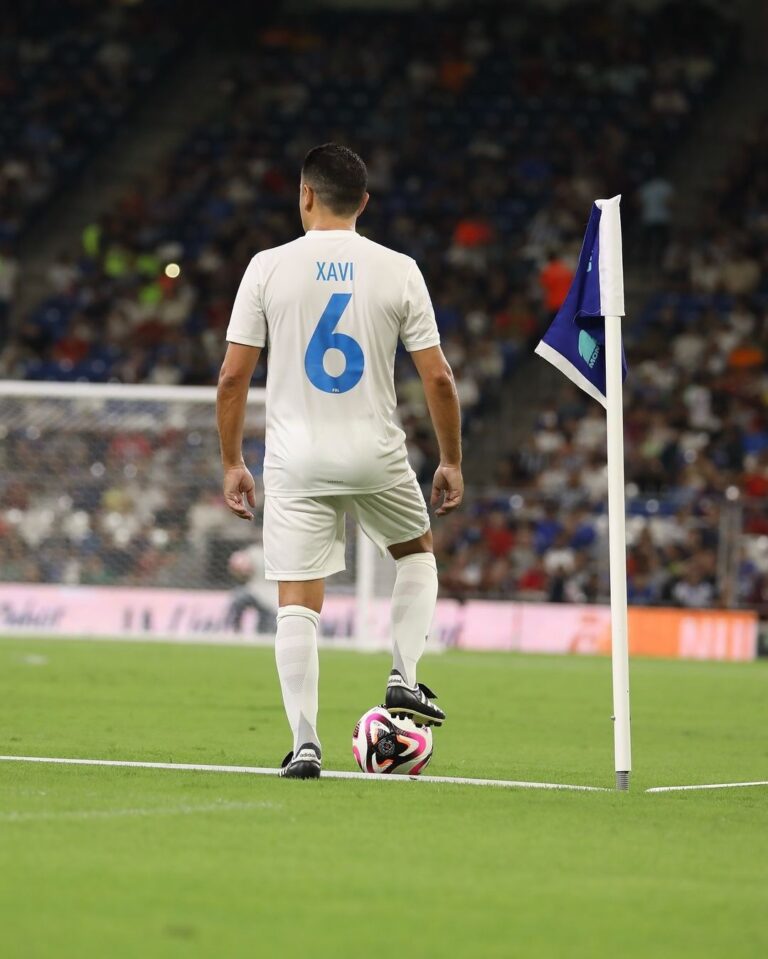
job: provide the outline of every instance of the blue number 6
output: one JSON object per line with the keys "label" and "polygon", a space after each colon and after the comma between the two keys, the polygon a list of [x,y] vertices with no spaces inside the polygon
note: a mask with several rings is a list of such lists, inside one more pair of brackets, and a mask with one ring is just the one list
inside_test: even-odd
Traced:
{"label": "blue number 6", "polygon": [[[329,393],[344,393],[355,387],[362,377],[365,362],[363,352],[358,342],[347,334],[334,332],[353,294],[347,293],[335,293],[330,296],[329,301],[321,316],[308,345],[304,359],[305,371],[311,383],[319,390]],[[324,357],[329,349],[337,349],[343,353],[346,363],[345,368],[340,376],[333,376],[327,373],[324,367]]]}

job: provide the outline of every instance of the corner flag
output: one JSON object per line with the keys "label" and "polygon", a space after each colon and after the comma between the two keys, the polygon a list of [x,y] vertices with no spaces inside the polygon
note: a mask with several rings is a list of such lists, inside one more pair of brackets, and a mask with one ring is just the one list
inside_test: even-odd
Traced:
{"label": "corner flag", "polygon": [[573,282],[564,303],[536,349],[537,353],[552,364],[606,408],[609,558],[614,740],[614,763],[617,789],[628,790],[631,765],[625,506],[622,385],[626,372],[621,333],[621,318],[624,314],[623,271],[619,195],[610,199],[598,200],[593,205]]}
{"label": "corner flag", "polygon": [[[624,300],[621,229],[619,207],[621,195],[609,199],[597,200],[592,207],[575,275],[565,301],[535,351],[567,376],[578,386],[607,408],[605,344],[605,317],[619,317],[624,315]],[[622,352],[622,376],[626,377],[626,362]]]}

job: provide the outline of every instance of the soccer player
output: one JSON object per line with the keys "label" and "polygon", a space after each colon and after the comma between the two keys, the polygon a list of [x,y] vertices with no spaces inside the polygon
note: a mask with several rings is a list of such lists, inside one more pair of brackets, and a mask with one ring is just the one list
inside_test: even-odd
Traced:
{"label": "soccer player", "polygon": [[248,388],[262,349],[268,344],[263,536],[267,579],[278,581],[279,599],[276,638],[276,659],[286,713],[293,735],[293,750],[283,762],[282,775],[292,778],[318,778],[322,764],[317,727],[318,691],[317,633],[326,577],[344,569],[345,513],[351,513],[377,547],[390,553],[398,566],[392,600],[393,667],[386,687],[385,706],[397,715],[406,715],[423,724],[441,725],[446,714],[430,700],[437,697],[415,675],[434,613],[438,584],[428,512],[406,453],[405,435],[395,422],[394,360],[399,339],[412,357],[423,384],[440,451],[440,463],[432,481],[431,504],[441,516],[458,507],[463,497],[459,405],[452,372],[442,352],[433,310],[422,274],[413,259],[364,238],[354,228],[368,201],[366,168],[360,157],[346,147],[331,143],[313,148],[305,157],[300,179],[300,212],[305,236],[256,255],[247,267],[236,297],[227,334],[228,347],[219,378],[217,408],[227,506],[237,516],[251,521],[256,488],[241,451]]}

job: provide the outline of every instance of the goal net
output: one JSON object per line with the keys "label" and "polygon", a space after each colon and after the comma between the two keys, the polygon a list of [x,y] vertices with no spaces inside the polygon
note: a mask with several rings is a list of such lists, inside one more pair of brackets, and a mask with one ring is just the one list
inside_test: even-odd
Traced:
{"label": "goal net", "polygon": [[[189,640],[217,637],[248,640],[273,634],[277,588],[263,579],[263,555],[260,548],[263,499],[260,479],[264,453],[264,390],[251,389],[243,454],[257,481],[256,523],[240,521],[223,507],[214,388],[5,381],[0,384],[0,454],[3,468],[0,508],[0,621],[3,631],[41,634],[170,637]],[[363,644],[375,645],[375,598],[389,591],[392,564],[379,558],[373,546],[350,526],[347,536],[347,572],[330,579],[323,625],[326,636],[342,643],[363,634]]]}

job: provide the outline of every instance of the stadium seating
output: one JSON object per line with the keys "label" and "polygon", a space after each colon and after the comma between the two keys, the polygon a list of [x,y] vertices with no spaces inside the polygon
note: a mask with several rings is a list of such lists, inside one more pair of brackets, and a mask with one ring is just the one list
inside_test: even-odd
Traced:
{"label": "stadium seating", "polygon": [[[84,235],[84,247],[51,274],[51,295],[33,311],[7,364],[13,375],[29,378],[201,383],[214,381],[228,308],[245,264],[254,251],[296,236],[295,177],[304,150],[318,141],[336,137],[356,146],[369,162],[374,197],[360,229],[419,258],[432,285],[439,324],[464,361],[455,365],[468,410],[513,366],[531,331],[517,328],[520,314],[542,320],[539,292],[528,280],[555,247],[572,259],[580,241],[585,204],[594,197],[636,187],[718,80],[727,63],[734,36],[717,15],[690,17],[682,4],[654,14],[621,12],[623,42],[609,41],[614,15],[592,2],[557,14],[532,7],[524,29],[518,17],[451,16],[441,19],[437,38],[420,17],[365,16],[341,32],[338,13],[263,29],[246,56],[233,58],[226,109],[188,139],[160,172],[146,177]],[[657,102],[659,91],[675,90],[685,106],[673,115]],[[161,270],[170,259],[181,262],[181,277],[168,283]],[[100,334],[106,319],[107,349]]]}
{"label": "stadium seating", "polygon": [[[716,10],[680,3],[644,13],[586,3],[557,14],[533,5],[524,27],[519,15],[490,19],[482,15],[442,17],[436,35],[429,19],[368,16],[338,30],[337,14],[264,27],[247,56],[233,56],[225,110],[195,131],[159,171],[146,175],[103,219],[85,228],[82,245],[50,269],[50,294],[28,316],[2,359],[11,375],[34,379],[200,384],[215,382],[230,305],[240,276],[252,252],[296,236],[296,172],[306,148],[335,137],[357,148],[369,162],[373,200],[360,226],[364,233],[415,256],[425,270],[471,434],[496,410],[504,379],[519,363],[557,305],[553,272],[563,280],[578,251],[587,206],[594,197],[623,191],[631,211],[635,191],[721,82],[735,43],[734,31]],[[765,482],[765,414],[757,408],[766,364],[760,348],[766,273],[750,288],[751,258],[765,262],[764,136],[751,145],[723,198],[736,249],[749,251],[727,277],[714,282],[705,266],[721,256],[723,238],[715,233],[684,260],[674,240],[664,255],[666,287],[651,297],[633,332],[627,425],[627,476],[637,492],[630,505],[630,597],[637,603],[711,604],[720,601],[714,577],[723,494]],[[599,410],[565,383],[551,408],[542,411],[530,443],[490,468],[500,492],[470,494],[467,512],[450,519],[436,534],[445,590],[459,596],[496,595],[590,602],[605,597],[603,423]],[[183,559],[184,518],[166,510],[164,550],[151,541],[157,515],[131,537],[130,560],[110,564],[103,523],[92,524],[92,565],[78,575],[91,582],[174,582],[174,550]],[[401,363],[400,388],[412,459],[424,482],[434,453],[424,422],[423,400],[408,364]],[[218,481],[215,460],[190,472],[189,502],[204,505]],[[768,592],[761,546],[742,560],[754,570],[746,587],[750,597]],[[168,462],[163,443],[152,439],[142,455],[150,462]],[[200,453],[181,442],[175,452],[177,470]],[[26,572],[33,578],[63,578],[59,568]],[[11,536],[0,567],[15,561]],[[164,273],[171,261],[181,267],[178,279]],[[692,367],[705,355],[711,358],[705,372]],[[736,232],[744,215],[750,228]]]}
{"label": "stadium seating", "polygon": [[[768,515],[764,504],[768,485],[768,431],[766,353],[768,338],[768,290],[766,286],[768,125],[764,124],[745,144],[712,207],[718,214],[708,230],[705,221],[695,237],[673,237],[663,255],[664,287],[650,297],[642,314],[628,328],[628,348],[633,370],[625,386],[626,475],[633,495],[628,502],[629,594],[631,603],[693,606],[746,605],[768,614]],[[538,593],[552,600],[588,601],[607,592],[607,570],[596,563],[605,553],[605,516],[601,513],[606,490],[603,416],[593,402],[563,380],[540,415],[531,442],[500,465],[504,482],[524,491],[532,487],[536,496],[484,497],[475,503],[474,514],[458,520],[443,546],[454,590],[466,594],[495,589],[500,576],[505,594],[530,588],[532,568]],[[533,542],[530,568],[523,570],[518,546],[510,558],[495,557],[487,541],[501,527],[511,541]],[[720,567],[729,553],[729,522],[735,521],[744,535],[726,576]],[[549,525],[548,504],[558,504]]]}
{"label": "stadium seating", "polygon": [[0,39],[0,245],[17,239],[37,210],[66,183],[91,153],[104,143],[132,103],[144,92],[178,42],[156,10],[149,14],[140,9],[69,0],[46,1],[4,13],[3,35]]}

